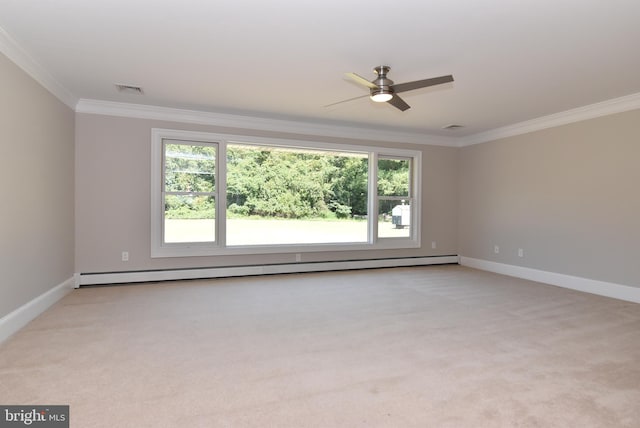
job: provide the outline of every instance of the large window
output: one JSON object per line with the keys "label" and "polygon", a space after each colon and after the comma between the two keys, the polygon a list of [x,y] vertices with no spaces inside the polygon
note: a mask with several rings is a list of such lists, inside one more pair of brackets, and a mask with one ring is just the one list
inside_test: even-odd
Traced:
{"label": "large window", "polygon": [[403,248],[419,247],[419,196],[420,152],[387,148],[339,145],[155,129],[152,133],[152,241],[151,252],[153,257],[260,253],[268,251],[292,252]]}

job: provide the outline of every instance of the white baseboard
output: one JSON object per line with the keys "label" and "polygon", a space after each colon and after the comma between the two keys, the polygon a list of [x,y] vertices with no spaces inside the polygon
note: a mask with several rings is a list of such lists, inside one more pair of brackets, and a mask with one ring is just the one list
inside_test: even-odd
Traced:
{"label": "white baseboard", "polygon": [[442,264],[458,264],[458,256],[434,256],[432,257],[422,257],[344,261],[283,264],[227,267],[147,271],[86,274],[80,274],[80,285],[93,285],[140,282],[151,282],[169,280],[196,279],[273,274],[313,272],[377,268]]}
{"label": "white baseboard", "polygon": [[26,325],[67,294],[74,289],[75,282],[74,277],[72,277],[37,297],[0,319],[0,344]]}
{"label": "white baseboard", "polygon": [[534,281],[598,295],[604,296],[637,303],[640,303],[640,288],[631,286],[607,282],[551,272],[528,268],[461,256],[459,262],[461,265],[506,275]]}

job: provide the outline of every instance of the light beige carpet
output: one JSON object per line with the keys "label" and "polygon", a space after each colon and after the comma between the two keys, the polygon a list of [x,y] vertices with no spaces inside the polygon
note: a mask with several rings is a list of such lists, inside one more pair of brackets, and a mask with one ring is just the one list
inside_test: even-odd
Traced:
{"label": "light beige carpet", "polygon": [[72,427],[627,427],[640,427],[640,305],[581,293],[456,266],[443,266],[224,279],[83,289],[77,289],[0,347],[0,404],[70,404]]}

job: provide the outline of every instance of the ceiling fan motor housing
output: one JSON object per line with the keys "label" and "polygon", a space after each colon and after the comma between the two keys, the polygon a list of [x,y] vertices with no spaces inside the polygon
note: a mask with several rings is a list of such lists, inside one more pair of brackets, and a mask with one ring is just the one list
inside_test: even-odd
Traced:
{"label": "ceiling fan motor housing", "polygon": [[372,97],[376,95],[383,94],[393,94],[392,86],[394,82],[386,77],[387,73],[391,70],[389,66],[379,66],[374,68],[374,70],[378,76],[378,77],[371,82],[378,87],[370,89],[370,94]]}

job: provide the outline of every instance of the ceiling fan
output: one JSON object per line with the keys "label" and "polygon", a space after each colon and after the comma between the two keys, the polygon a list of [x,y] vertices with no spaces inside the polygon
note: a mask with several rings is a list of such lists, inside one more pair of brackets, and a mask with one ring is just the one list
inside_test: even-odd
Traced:
{"label": "ceiling fan", "polygon": [[[452,74],[433,78],[397,84],[396,84],[386,76],[390,70],[390,66],[376,66],[374,70],[377,76],[374,80],[370,81],[355,73],[346,73],[345,75],[357,83],[370,89],[370,98],[376,102],[386,102],[402,111],[409,109],[411,107],[401,98],[397,94],[403,92],[442,84],[454,81]],[[327,107],[364,97],[364,95],[350,99],[341,101],[325,106]]]}

